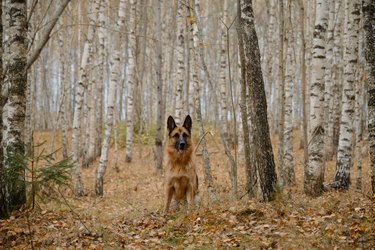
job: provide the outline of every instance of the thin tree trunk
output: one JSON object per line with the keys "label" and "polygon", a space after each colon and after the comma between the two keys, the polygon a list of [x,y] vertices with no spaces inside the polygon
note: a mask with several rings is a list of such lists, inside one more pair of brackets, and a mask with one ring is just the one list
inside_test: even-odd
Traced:
{"label": "thin tree trunk", "polygon": [[[117,84],[119,81],[121,73],[120,62],[120,54],[121,44],[122,40],[120,35],[120,37],[115,37],[115,46],[113,54],[111,72],[111,76],[108,93],[107,116],[105,127],[105,131],[103,140],[99,165],[96,171],[96,179],[95,188],[96,196],[103,196],[103,186],[104,176],[106,169],[108,159],[108,155],[110,139],[111,135],[112,127],[114,123],[114,112],[116,101],[116,94]],[[125,24],[125,14],[126,2],[125,0],[121,0],[119,4],[118,21],[117,27],[119,31],[124,28]]]}
{"label": "thin tree trunk", "polygon": [[177,55],[177,77],[176,81],[175,104],[176,105],[175,112],[175,117],[176,123],[181,123],[181,119],[183,110],[183,100],[182,102],[183,96],[184,72],[185,65],[184,64],[184,55],[185,45],[184,29],[185,13],[184,8],[185,10],[185,5],[182,1],[178,1],[177,14],[177,47],[176,51]]}
{"label": "thin tree trunk", "polygon": [[[195,91],[196,95],[196,115],[199,131],[199,137],[202,138],[201,145],[202,146],[204,166],[204,177],[209,197],[212,202],[217,202],[217,197],[213,181],[210,161],[207,147],[206,142],[204,137],[203,139],[204,132],[203,123],[202,119],[200,89],[198,76],[197,69],[198,60],[197,58],[198,56],[195,52],[193,55],[193,67],[192,69],[194,73],[192,74],[193,78],[193,82],[196,89]],[[194,48],[198,48],[199,41],[198,24],[199,23],[195,22],[193,32],[194,32],[193,37],[194,45],[193,43]],[[194,12],[196,20],[198,21],[200,17],[199,16],[200,0],[193,0]],[[197,49],[193,50],[197,52]]]}
{"label": "thin tree trunk", "polygon": [[356,74],[356,80],[357,82],[355,90],[356,91],[355,96],[355,151],[357,171],[356,180],[356,184],[355,184],[357,189],[360,190],[362,189],[362,181],[363,177],[362,170],[362,137],[363,133],[362,128],[362,121],[363,117],[362,112],[362,108],[364,105],[363,99],[364,95],[364,82],[359,79],[360,78],[359,74],[360,73]]}
{"label": "thin tree trunk", "polygon": [[[8,217],[8,212],[6,198],[6,184],[5,171],[3,159],[4,159],[3,148],[1,144],[0,146],[0,219],[2,219]],[[2,18],[0,20],[0,90],[2,91],[4,75],[3,77],[3,51],[4,53],[3,44],[3,25]],[[1,92],[0,95],[0,112],[1,116],[2,116],[3,110],[3,96]],[[2,144],[2,140],[3,122],[2,117],[0,119],[0,141]],[[3,9],[3,4],[1,4],[0,7],[0,16],[2,17]]]}
{"label": "thin tree trunk", "polygon": [[284,162],[283,158],[284,156],[284,142],[285,144],[284,138],[285,104],[285,88],[284,55],[284,4],[284,0],[279,0],[279,37],[278,60],[278,80],[279,84],[278,91],[278,108],[277,112],[278,122],[279,125],[277,130],[279,138],[278,149],[278,172],[281,180],[283,180],[284,166],[283,168]]}
{"label": "thin tree trunk", "polygon": [[370,156],[371,178],[371,185],[373,194],[375,194],[375,49],[374,51],[375,45],[375,2],[372,0],[365,0],[363,3],[364,28],[365,38],[365,47],[366,69],[366,78],[368,86],[368,130],[369,138]]}
{"label": "thin tree trunk", "polygon": [[226,61],[227,53],[227,23],[227,0],[224,0],[223,3],[224,3],[223,10],[221,16],[221,33],[220,56],[220,72],[219,76],[220,82],[220,105],[221,109],[219,115],[220,113],[220,128],[223,137],[226,143],[228,143],[229,136],[228,115],[228,109],[227,105],[228,95],[227,81],[226,77],[227,73],[227,59]]}
{"label": "thin tree trunk", "polygon": [[128,24],[130,28],[129,29],[129,51],[128,58],[129,56],[128,73],[128,84],[127,107],[127,116],[126,139],[126,157],[125,162],[132,162],[132,153],[134,125],[134,91],[136,67],[135,55],[136,49],[136,42],[135,31],[136,25],[135,21],[136,17],[136,0],[130,0],[130,15]]}
{"label": "thin tree trunk", "polygon": [[295,182],[294,162],[293,143],[293,133],[292,106],[293,90],[293,86],[296,87],[294,75],[295,75],[295,71],[293,69],[297,67],[293,62],[292,56],[293,52],[293,35],[292,30],[291,11],[290,1],[288,4],[288,18],[287,47],[287,51],[285,72],[285,99],[284,106],[285,104],[284,119],[284,131],[281,132],[284,134],[283,142],[284,148],[282,159],[283,163],[282,176],[280,176],[281,182],[283,186],[292,186]]}
{"label": "thin tree trunk", "polygon": [[[96,175],[95,190],[96,196],[103,196],[103,186],[104,176],[106,169],[108,158],[109,145],[112,128],[113,122],[114,109],[115,101],[115,96],[116,85],[119,79],[118,74],[120,70],[120,53],[117,47],[113,53],[111,77],[109,88],[108,100],[107,117],[105,127],[105,131],[102,146],[101,154],[100,158],[99,165],[96,171]],[[121,1],[120,4],[124,2],[126,1]],[[118,10],[121,11],[121,6]]]}
{"label": "thin tree trunk", "polygon": [[98,52],[98,57],[99,65],[97,87],[96,94],[97,100],[95,104],[96,116],[95,120],[97,124],[94,138],[95,137],[96,141],[94,146],[90,143],[89,152],[89,156],[91,156],[94,149],[94,158],[101,155],[101,151],[103,136],[102,134],[103,130],[103,109],[104,103],[103,105],[104,100],[103,95],[103,87],[107,79],[104,77],[107,70],[107,62],[105,46],[107,33],[107,29],[105,28],[106,22],[106,13],[109,8],[105,8],[105,4],[109,4],[107,3],[101,2],[100,8],[99,19],[98,36],[98,40],[99,44],[97,54]]}
{"label": "thin tree trunk", "polygon": [[306,54],[305,55],[306,50],[305,33],[305,20],[306,20],[303,0],[300,0],[299,3],[300,11],[299,9],[300,16],[299,14],[301,25],[300,23],[301,41],[301,77],[302,105],[302,135],[303,139],[304,161],[304,166],[306,166],[308,162],[308,131],[307,120],[308,118],[307,109],[306,94],[307,96],[306,89],[306,62],[305,58]]}
{"label": "thin tree trunk", "polygon": [[333,97],[334,93],[332,76],[333,66],[333,58],[334,38],[335,16],[335,0],[331,0],[328,6],[329,10],[328,26],[327,35],[326,50],[327,66],[325,70],[325,78],[324,76],[325,84],[325,91],[324,124],[325,136],[326,136],[324,145],[325,149],[325,160],[330,160],[333,155],[333,139],[332,141],[333,133],[333,129],[334,123],[330,121],[332,116],[335,106],[334,108],[333,102],[334,98]]}
{"label": "thin tree trunk", "polygon": [[163,158],[162,135],[162,126],[164,118],[163,111],[163,86],[162,71],[163,67],[162,52],[162,43],[161,16],[160,18],[161,12],[161,6],[162,0],[156,0],[156,12],[155,10],[156,17],[156,40],[155,53],[157,62],[156,63],[157,90],[157,122],[155,144],[156,166],[156,170],[159,174],[162,170]]}
{"label": "thin tree trunk", "polygon": [[79,160],[79,145],[81,129],[80,123],[83,103],[84,93],[88,81],[87,76],[86,68],[91,58],[90,54],[95,30],[94,28],[95,20],[97,20],[97,16],[100,2],[100,0],[95,0],[92,4],[90,13],[95,13],[93,18],[89,21],[94,23],[88,27],[88,31],[86,40],[84,46],[83,52],[81,57],[81,61],[79,71],[79,76],[78,83],[76,87],[76,94],[74,114],[73,122],[72,145],[72,159],[74,163],[73,172],[74,194],[81,197],[84,193],[83,186],[81,179]]}

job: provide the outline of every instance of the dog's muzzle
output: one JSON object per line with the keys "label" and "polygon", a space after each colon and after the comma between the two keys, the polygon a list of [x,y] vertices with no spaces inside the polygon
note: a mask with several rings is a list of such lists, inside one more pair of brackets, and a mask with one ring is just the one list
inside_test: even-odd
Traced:
{"label": "dog's muzzle", "polygon": [[178,141],[176,143],[176,149],[179,151],[185,150],[187,148],[187,144],[185,140],[183,139],[178,139]]}

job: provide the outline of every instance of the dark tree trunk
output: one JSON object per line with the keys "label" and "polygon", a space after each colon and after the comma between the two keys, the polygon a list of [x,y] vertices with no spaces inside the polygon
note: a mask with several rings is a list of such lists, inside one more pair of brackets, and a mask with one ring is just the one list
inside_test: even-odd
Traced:
{"label": "dark tree trunk", "polygon": [[158,0],[156,4],[156,16],[157,14],[156,32],[157,40],[155,53],[157,58],[156,66],[157,86],[157,126],[156,130],[157,130],[155,141],[156,168],[156,171],[160,173],[162,169],[163,159],[162,135],[162,126],[164,118],[163,113],[163,93],[162,64],[162,31],[160,15],[161,15],[161,0]]}
{"label": "dark tree trunk", "polygon": [[375,194],[375,50],[374,52],[375,44],[375,33],[374,29],[375,25],[375,2],[372,0],[365,0],[363,3],[363,9],[365,40],[365,47],[366,69],[366,77],[368,88],[368,131],[369,135],[370,155],[371,176],[371,180],[372,190]]}
{"label": "dark tree trunk", "polygon": [[[277,180],[275,169],[274,157],[271,142],[267,117],[267,106],[264,85],[261,68],[259,46],[254,24],[254,17],[252,4],[252,0],[239,0],[240,7],[238,14],[238,31],[241,61],[241,68],[244,72],[242,74],[249,93],[249,109],[250,119],[253,129],[252,139],[254,144],[253,151],[254,151],[253,164],[258,172],[260,177],[261,197],[263,201],[271,201],[274,197],[274,190]],[[245,134],[244,136],[250,136]]]}

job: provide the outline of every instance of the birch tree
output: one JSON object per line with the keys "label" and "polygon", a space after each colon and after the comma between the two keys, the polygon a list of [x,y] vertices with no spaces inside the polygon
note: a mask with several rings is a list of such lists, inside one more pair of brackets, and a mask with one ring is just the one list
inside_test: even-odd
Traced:
{"label": "birch tree", "polygon": [[162,52],[163,52],[162,47],[162,33],[161,16],[160,18],[161,12],[161,4],[162,0],[157,0],[156,3],[155,13],[156,15],[156,44],[155,48],[156,60],[156,64],[157,90],[157,123],[155,143],[156,167],[157,172],[161,172],[163,160],[162,137],[162,132],[163,116],[164,118],[163,111],[163,84],[162,71],[163,67]]}
{"label": "birch tree", "polygon": [[360,0],[348,0],[345,2],[346,16],[345,40],[344,61],[344,76],[342,98],[342,103],[341,118],[339,143],[337,155],[336,171],[332,185],[332,187],[340,189],[348,189],[350,182],[350,170],[353,164],[352,160],[353,154],[352,155],[353,139],[353,128],[355,97],[355,74],[357,70],[358,52],[358,37],[360,14]]}
{"label": "birch tree", "polygon": [[323,190],[324,173],[325,169],[324,162],[324,130],[323,125],[324,103],[324,86],[325,54],[325,42],[328,23],[328,15],[327,6],[329,1],[321,0],[317,0],[316,5],[316,14],[315,27],[313,41],[311,82],[310,89],[310,132],[309,159],[308,163],[305,167],[304,176],[304,189],[305,193],[311,196],[320,196]]}
{"label": "birch tree", "polygon": [[136,64],[135,60],[136,48],[136,41],[135,32],[136,22],[135,23],[136,16],[136,0],[130,0],[129,4],[130,8],[129,21],[128,20],[129,29],[129,33],[128,37],[129,41],[128,50],[128,81],[127,88],[128,86],[127,101],[127,115],[126,138],[126,159],[125,157],[126,162],[132,162],[132,148],[134,128],[134,89],[136,73]]}
{"label": "birch tree", "polygon": [[292,30],[291,11],[291,7],[289,2],[288,11],[288,17],[287,48],[287,52],[285,66],[285,99],[284,106],[285,104],[284,121],[284,131],[280,132],[284,134],[283,139],[284,150],[282,153],[282,162],[283,170],[280,177],[282,185],[289,186],[295,183],[294,163],[293,142],[293,127],[292,112],[293,86],[296,87],[294,75],[295,75],[295,71],[293,69],[297,66],[293,64],[292,56],[293,58],[293,35]]}
{"label": "birch tree", "polygon": [[1,187],[2,197],[5,192],[5,204],[1,205],[1,217],[8,217],[10,212],[21,207],[26,202],[25,169],[25,163],[16,161],[18,155],[23,156],[25,152],[24,136],[27,78],[27,50],[28,46],[27,29],[27,0],[19,1],[5,0],[5,18],[4,29],[7,35],[4,45],[3,59],[5,66],[2,88],[2,138],[3,160],[2,165],[5,176],[5,186]]}
{"label": "birch tree", "polygon": [[74,191],[75,195],[80,196],[84,195],[83,185],[81,180],[80,167],[78,162],[79,158],[79,148],[81,128],[81,122],[80,122],[82,110],[84,94],[85,89],[88,83],[87,70],[86,68],[91,58],[90,54],[94,36],[95,28],[95,22],[97,18],[100,2],[100,0],[94,0],[90,8],[91,17],[86,38],[84,45],[83,51],[81,56],[81,60],[79,70],[79,77],[76,89],[76,93],[74,113],[73,123],[72,140],[72,159],[74,163],[73,174]]}
{"label": "birch tree", "polygon": [[366,79],[368,87],[368,128],[369,138],[370,156],[371,178],[371,185],[373,194],[375,194],[375,50],[374,52],[375,44],[375,2],[371,0],[363,0],[363,18],[365,38],[365,47],[366,69]]}
{"label": "birch tree", "polygon": [[184,33],[185,19],[185,5],[182,0],[178,0],[177,5],[177,17],[176,21],[177,23],[177,47],[176,51],[177,57],[177,77],[176,82],[175,103],[176,107],[175,108],[175,117],[176,123],[181,123],[181,118],[183,110],[183,92],[184,76],[185,78],[184,71],[184,66],[185,68],[184,61],[185,39]]}
{"label": "birch tree", "polygon": [[284,167],[284,143],[285,143],[284,139],[285,103],[285,84],[284,49],[284,0],[279,0],[279,33],[278,64],[278,89],[277,98],[279,101],[277,106],[278,106],[277,112],[276,116],[278,120],[278,127],[277,132],[279,137],[278,152],[278,164],[279,176],[283,177]]}
{"label": "birch tree", "polygon": [[243,135],[253,137],[255,155],[253,163],[258,171],[261,190],[261,200],[268,201],[274,199],[274,190],[277,180],[274,159],[269,131],[269,127],[267,119],[267,106],[264,85],[261,68],[260,58],[260,54],[257,35],[255,30],[252,0],[240,0],[238,3],[238,26],[237,26],[239,41],[239,45],[241,60],[241,68],[244,72],[242,74],[246,83],[249,93],[249,110],[251,123],[254,127],[252,135]]}
{"label": "birch tree", "polygon": [[228,20],[227,7],[227,0],[223,0],[223,10],[221,16],[222,27],[221,30],[221,38],[222,40],[220,46],[220,77],[219,75],[220,83],[220,104],[221,109],[220,114],[221,119],[220,120],[222,133],[224,137],[225,142],[228,142],[228,136],[229,130],[228,121],[227,92],[228,94],[227,87],[227,81],[226,77],[227,73],[227,59],[226,61],[227,53],[226,49],[227,45],[227,27],[226,25]]}
{"label": "birch tree", "polygon": [[[108,158],[108,153],[110,142],[111,133],[114,121],[114,112],[116,101],[116,94],[117,84],[119,81],[121,73],[120,64],[120,53],[122,37],[121,35],[120,38],[115,38],[115,45],[114,50],[112,56],[111,65],[112,63],[111,72],[111,77],[109,85],[108,95],[107,110],[107,117],[105,127],[105,132],[103,140],[99,165],[96,171],[96,175],[95,192],[97,196],[103,196],[103,184],[104,176],[106,169]],[[119,31],[123,29],[125,24],[125,13],[126,1],[122,0],[119,3],[118,19],[117,28]]]}
{"label": "birch tree", "polygon": [[195,88],[195,92],[196,96],[194,97],[195,101],[196,109],[196,117],[198,125],[199,135],[202,139],[201,143],[202,147],[203,158],[204,164],[204,178],[210,200],[213,202],[217,202],[217,197],[213,181],[211,166],[209,155],[206,142],[204,137],[204,131],[202,115],[202,109],[201,102],[200,89],[197,65],[198,67],[198,57],[197,52],[199,44],[202,38],[201,39],[199,31],[200,17],[200,0],[192,0],[192,4],[194,12],[195,19],[191,19],[196,21],[193,24],[193,40],[194,52],[192,55],[192,71],[193,83]]}

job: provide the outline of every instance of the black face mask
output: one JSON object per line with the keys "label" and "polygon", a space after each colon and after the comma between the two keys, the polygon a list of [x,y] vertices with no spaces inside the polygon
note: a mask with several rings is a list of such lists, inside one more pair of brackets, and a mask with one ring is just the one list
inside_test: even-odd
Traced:
{"label": "black face mask", "polygon": [[175,143],[176,141],[175,146],[176,150],[183,150],[187,149],[188,145],[186,139],[187,138],[181,137],[177,137],[179,138],[175,138]]}

